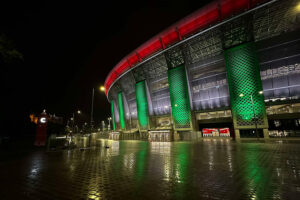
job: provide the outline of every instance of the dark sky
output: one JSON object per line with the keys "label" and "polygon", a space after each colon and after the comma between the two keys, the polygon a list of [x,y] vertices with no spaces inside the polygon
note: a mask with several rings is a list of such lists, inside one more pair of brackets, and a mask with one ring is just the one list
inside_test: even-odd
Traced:
{"label": "dark sky", "polygon": [[4,33],[14,43],[16,47],[24,56],[24,61],[14,64],[6,65],[2,73],[2,84],[3,98],[1,118],[11,119],[12,113],[16,113],[21,118],[31,112],[40,112],[45,108],[50,113],[66,117],[71,115],[73,111],[79,109],[88,116],[90,111],[91,103],[91,89],[96,87],[95,96],[95,119],[96,123],[110,115],[110,107],[104,94],[99,92],[98,87],[104,83],[106,75],[121,59],[140,45],[161,31],[207,3],[208,0],[201,1],[183,0],[154,0],[126,1],[72,1],[12,1],[0,4],[0,34]]}

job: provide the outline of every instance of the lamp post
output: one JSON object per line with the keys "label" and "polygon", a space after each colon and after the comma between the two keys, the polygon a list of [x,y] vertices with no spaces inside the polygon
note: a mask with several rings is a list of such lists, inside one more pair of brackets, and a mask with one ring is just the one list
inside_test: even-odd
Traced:
{"label": "lamp post", "polygon": [[[71,119],[72,123],[72,130],[70,134],[70,142],[72,142],[72,136],[75,132],[75,114],[73,111]],[[78,109],[77,114],[81,114],[81,111],[79,110]],[[78,131],[78,128],[77,129]],[[67,135],[66,136],[67,138]]]}
{"label": "lamp post", "polygon": [[[101,85],[99,88],[100,91],[105,93],[105,89],[106,90],[104,86]],[[103,121],[102,120],[103,132],[105,127],[105,122]],[[108,118],[109,123],[109,127],[110,127],[110,123],[111,117]],[[104,125],[103,126],[103,124],[104,124]]]}
{"label": "lamp post", "polygon": [[257,122],[257,118],[255,112],[253,98],[251,93],[251,95],[250,98],[251,96],[252,107],[254,119],[255,125],[256,136],[258,140],[258,135]]}
{"label": "lamp post", "polygon": [[111,122],[112,118],[110,117],[108,117],[109,125],[109,132],[111,129]]}
{"label": "lamp post", "polygon": [[[92,88],[92,92],[91,107],[91,118],[90,116],[91,120],[90,122],[91,128],[92,130],[93,128],[94,121],[93,118],[94,104],[94,92],[95,94],[94,90],[95,92],[94,88]],[[105,92],[105,87],[104,86],[100,86],[99,89],[101,92]]]}
{"label": "lamp post", "polygon": [[75,121],[74,118],[75,120],[75,115],[73,111],[72,115],[72,119],[71,117],[72,123],[72,132],[74,132]]}
{"label": "lamp post", "polygon": [[[72,123],[72,130],[74,134],[75,132],[75,114],[73,111],[72,115],[72,119],[71,117]],[[81,112],[80,110],[76,110],[78,111],[76,112],[78,115],[82,113]]]}
{"label": "lamp post", "polygon": [[94,123],[93,119],[93,115],[94,101],[94,88],[92,88],[92,96],[91,109],[91,123],[90,121],[91,125],[91,130],[93,127],[93,121]]}
{"label": "lamp post", "polygon": [[[253,97],[252,93],[250,96],[252,107],[253,115],[253,119],[255,123],[255,126],[256,138],[259,139],[257,124],[257,118],[255,112]],[[259,91],[258,94],[262,95],[263,93],[263,91]],[[244,94],[242,93],[238,96],[243,97],[244,97]]]}

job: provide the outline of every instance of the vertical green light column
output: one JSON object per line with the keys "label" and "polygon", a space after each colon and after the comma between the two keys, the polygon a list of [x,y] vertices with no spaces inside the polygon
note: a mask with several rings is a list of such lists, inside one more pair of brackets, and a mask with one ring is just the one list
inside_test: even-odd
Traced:
{"label": "vertical green light column", "polygon": [[[254,128],[255,124],[254,117],[255,115],[257,119],[257,124],[259,128],[264,128],[268,126],[267,121],[265,108],[264,97],[261,91],[263,90],[262,85],[257,55],[256,54],[256,48],[254,42],[249,42],[232,48],[225,51],[225,56],[227,75],[229,88],[233,119],[235,129],[236,128]],[[254,106],[252,105],[251,96],[252,96]]]}
{"label": "vertical green light column", "polygon": [[115,130],[115,120],[114,107],[114,103],[112,99],[111,104],[111,108],[112,118],[113,130]]}
{"label": "vertical green light column", "polygon": [[137,112],[138,116],[139,126],[141,130],[147,130],[149,125],[149,117],[148,104],[146,90],[146,85],[145,81],[141,81],[137,83],[136,82],[135,88],[136,98],[137,108]]}
{"label": "vertical green light column", "polygon": [[187,79],[184,65],[182,65],[175,68],[173,68],[168,70],[168,77],[169,85],[170,97],[172,112],[173,124],[174,122],[175,129],[190,129],[192,128],[191,119],[191,114],[189,96],[188,90]]}
{"label": "vertical green light column", "polygon": [[120,119],[120,123],[122,131],[124,128],[125,130],[125,117],[124,108],[123,99],[122,92],[119,92],[118,95],[119,111]]}

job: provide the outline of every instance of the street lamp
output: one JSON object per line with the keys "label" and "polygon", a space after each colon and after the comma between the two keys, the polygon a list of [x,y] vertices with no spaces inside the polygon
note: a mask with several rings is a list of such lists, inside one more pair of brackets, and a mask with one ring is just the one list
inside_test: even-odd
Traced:
{"label": "street lamp", "polygon": [[[92,130],[93,128],[93,122],[94,124],[93,118],[94,104],[94,88],[92,88],[92,94],[91,109],[91,123],[90,121],[91,125]],[[104,86],[100,86],[99,89],[100,91],[105,92],[105,87]]]}
{"label": "street lamp", "polygon": [[[259,138],[258,135],[257,120],[257,118],[255,112],[253,97],[252,93],[250,96],[250,97],[252,105],[253,115],[254,119],[253,117],[255,124],[255,130],[257,139]],[[239,96],[242,98],[245,96],[242,92]],[[262,95],[263,93],[263,91],[259,91],[258,94]]]}
{"label": "street lamp", "polygon": [[298,3],[295,8],[296,10],[296,12],[300,12],[300,3]]}
{"label": "street lamp", "polygon": [[111,128],[111,122],[112,118],[110,117],[108,117],[109,125],[109,131]]}
{"label": "street lamp", "polygon": [[101,92],[105,92],[105,87],[104,86],[100,86],[99,89]]}
{"label": "street lamp", "polygon": [[[74,134],[75,132],[75,114],[73,111],[71,120],[72,122],[72,127]],[[80,110],[76,110],[78,111],[76,112],[78,115],[82,113],[81,112]]]}
{"label": "street lamp", "polygon": [[91,131],[93,129],[93,125],[94,121],[93,120],[93,116],[94,102],[94,88],[92,88],[92,94],[91,109],[91,123],[90,121],[91,125]]}

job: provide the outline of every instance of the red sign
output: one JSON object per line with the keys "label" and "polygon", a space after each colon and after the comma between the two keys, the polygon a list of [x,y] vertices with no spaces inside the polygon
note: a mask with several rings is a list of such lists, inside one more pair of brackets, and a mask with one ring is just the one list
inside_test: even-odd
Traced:
{"label": "red sign", "polygon": [[223,128],[219,129],[220,131],[220,133],[229,133],[229,129],[227,128]]}
{"label": "red sign", "polygon": [[230,136],[230,132],[229,128],[219,128],[221,129],[213,128],[206,128],[202,129],[202,132],[204,137],[209,136],[209,137],[213,136],[214,137],[222,136],[225,137],[223,136],[227,137]]}
{"label": "red sign", "polygon": [[220,133],[220,136],[227,136],[225,137],[230,136],[230,132],[229,128],[221,128],[219,129]]}

